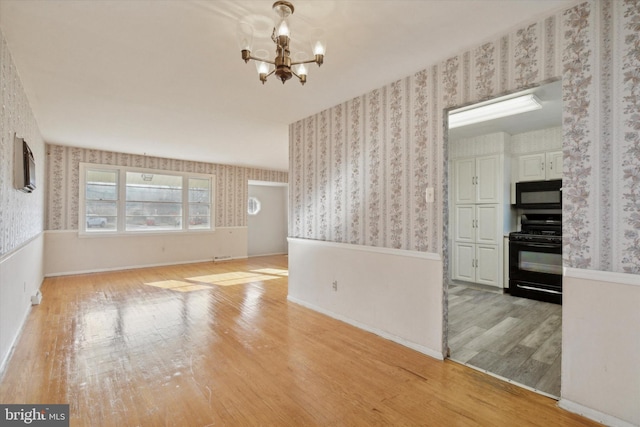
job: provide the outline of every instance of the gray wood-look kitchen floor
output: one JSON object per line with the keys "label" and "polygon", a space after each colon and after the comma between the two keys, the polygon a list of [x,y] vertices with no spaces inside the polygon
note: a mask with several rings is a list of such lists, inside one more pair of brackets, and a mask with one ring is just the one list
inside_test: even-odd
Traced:
{"label": "gray wood-look kitchen floor", "polygon": [[475,289],[464,285],[453,284],[449,285],[449,328],[448,343],[452,360],[478,368],[555,397],[560,397],[561,355],[561,305],[554,304]]}

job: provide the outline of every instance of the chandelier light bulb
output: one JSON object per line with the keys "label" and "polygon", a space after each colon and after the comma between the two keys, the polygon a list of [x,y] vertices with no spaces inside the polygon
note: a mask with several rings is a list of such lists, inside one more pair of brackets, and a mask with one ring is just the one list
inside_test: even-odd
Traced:
{"label": "chandelier light bulb", "polygon": [[307,68],[305,64],[299,64],[295,66],[296,68],[296,74],[298,74],[300,76],[309,74],[308,73]]}
{"label": "chandelier light bulb", "polygon": [[245,50],[250,51],[252,50],[253,38],[253,27],[249,23],[245,22],[240,22],[237,29],[237,37],[238,45],[241,50]]}
{"label": "chandelier light bulb", "polygon": [[325,53],[326,48],[324,44],[320,41],[317,41],[314,43],[313,50],[314,55],[324,55]]}
{"label": "chandelier light bulb", "polygon": [[277,34],[279,36],[285,36],[289,37],[290,36],[290,32],[289,27],[286,20],[283,19],[280,23],[278,27]]}
{"label": "chandelier light bulb", "polygon": [[258,73],[261,74],[268,74],[269,72],[269,67],[268,63],[261,61],[257,61],[256,64],[256,68]]}

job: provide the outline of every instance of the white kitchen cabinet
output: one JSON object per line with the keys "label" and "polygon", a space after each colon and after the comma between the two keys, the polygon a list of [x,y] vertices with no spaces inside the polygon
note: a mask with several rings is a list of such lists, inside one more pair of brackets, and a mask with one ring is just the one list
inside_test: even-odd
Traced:
{"label": "white kitchen cabinet", "polygon": [[552,152],[545,152],[522,155],[518,156],[517,162],[518,166],[518,173],[517,182],[562,179],[562,151],[556,151]]}
{"label": "white kitchen cabinet", "polygon": [[473,243],[467,243],[455,242],[453,249],[453,261],[452,265],[453,269],[452,274],[454,280],[460,280],[464,281],[475,282],[476,275],[475,258],[476,245]]}
{"label": "white kitchen cabinet", "polygon": [[468,141],[467,145],[458,147],[457,153],[464,153],[465,157],[453,157],[451,164],[451,181],[452,185],[451,198],[451,275],[454,280],[478,283],[484,285],[499,287],[503,286],[502,268],[503,264],[502,240],[506,230],[505,223],[505,202],[509,192],[510,163],[511,157],[508,152],[508,141],[498,135],[494,145],[500,151],[492,152],[482,151],[493,142],[489,140]]}
{"label": "white kitchen cabinet", "polygon": [[501,277],[500,272],[501,265],[500,260],[501,257],[498,245],[492,245],[457,242],[454,245],[453,279],[472,282],[490,286],[501,287],[500,281]]}
{"label": "white kitchen cabinet", "polygon": [[453,176],[454,188],[454,203],[459,204],[482,203],[499,203],[501,198],[503,160],[500,155],[491,155],[474,158],[455,159],[454,164]]}
{"label": "white kitchen cabinet", "polygon": [[551,180],[562,179],[563,171],[563,151],[555,151],[553,152],[546,152],[546,179]]}
{"label": "white kitchen cabinet", "polygon": [[454,209],[454,240],[457,242],[468,242],[472,243],[497,244],[502,234],[500,224],[500,205],[496,204],[479,204],[475,205],[456,205]]}
{"label": "white kitchen cabinet", "polygon": [[498,287],[502,287],[502,277],[500,273],[502,266],[501,244],[502,238],[501,218],[502,204],[473,204],[469,205],[454,205],[454,246],[452,263],[453,279],[467,281]]}
{"label": "white kitchen cabinet", "polygon": [[501,254],[497,245],[492,245],[476,244],[476,276],[475,281],[478,283],[491,286],[501,287]]}

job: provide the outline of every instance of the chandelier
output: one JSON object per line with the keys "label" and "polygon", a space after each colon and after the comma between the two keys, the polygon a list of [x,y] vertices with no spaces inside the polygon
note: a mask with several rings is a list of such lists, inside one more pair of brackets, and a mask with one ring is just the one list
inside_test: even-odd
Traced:
{"label": "chandelier", "polygon": [[306,82],[308,70],[306,64],[315,63],[322,65],[325,52],[325,44],[321,41],[316,41],[313,46],[314,59],[292,61],[290,49],[290,32],[287,18],[294,13],[294,6],[289,1],[277,1],[271,6],[279,18],[279,22],[272,32],[271,39],[276,44],[276,54],[273,60],[262,57],[253,56],[251,51],[253,39],[253,29],[249,24],[242,22],[239,29],[239,42],[241,46],[242,59],[247,63],[251,60],[255,61],[260,80],[264,84],[269,76],[274,74],[283,84],[293,76],[297,77],[303,86]]}

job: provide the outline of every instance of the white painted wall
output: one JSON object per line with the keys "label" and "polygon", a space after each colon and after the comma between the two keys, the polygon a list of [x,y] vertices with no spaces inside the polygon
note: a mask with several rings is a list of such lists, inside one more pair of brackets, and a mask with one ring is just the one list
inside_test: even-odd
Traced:
{"label": "white painted wall", "polygon": [[0,374],[4,369],[7,359],[15,342],[21,331],[31,306],[31,296],[36,294],[43,282],[43,233],[40,234],[6,256],[0,258]]}
{"label": "white painted wall", "polygon": [[217,228],[212,232],[151,234],[138,234],[111,236],[80,236],[76,230],[62,231],[46,231],[44,241],[44,275],[49,276],[153,266],[205,261],[221,258],[247,258],[247,227],[230,227],[228,228]]}
{"label": "white painted wall", "polygon": [[566,268],[563,282],[562,361],[562,385],[560,407],[576,412],[609,425],[624,426],[640,425],[640,276],[636,275]]}
{"label": "white painted wall", "polygon": [[261,211],[256,215],[247,215],[248,237],[248,256],[255,256],[277,254],[286,254],[288,249],[287,241],[288,223],[287,186],[276,183],[268,183],[249,181],[248,195],[255,197],[261,202]]}
{"label": "white painted wall", "polygon": [[[439,255],[421,252],[371,247],[358,245],[289,238],[289,300],[346,322],[436,358],[443,359],[442,338],[443,324],[442,261]],[[333,289],[333,282],[337,282],[337,290]]]}

